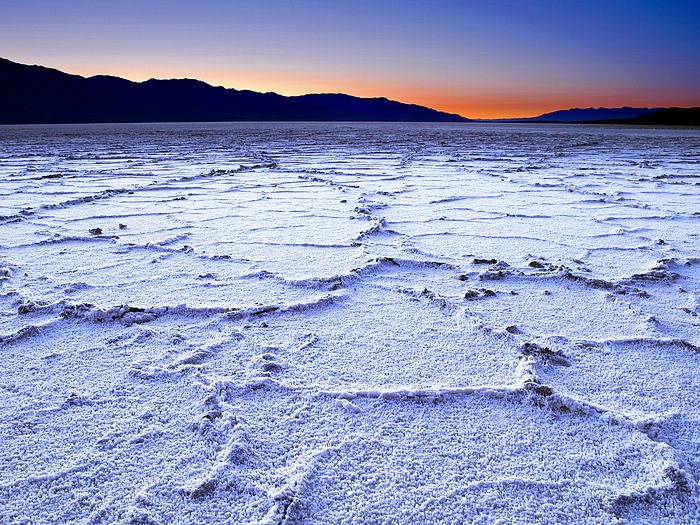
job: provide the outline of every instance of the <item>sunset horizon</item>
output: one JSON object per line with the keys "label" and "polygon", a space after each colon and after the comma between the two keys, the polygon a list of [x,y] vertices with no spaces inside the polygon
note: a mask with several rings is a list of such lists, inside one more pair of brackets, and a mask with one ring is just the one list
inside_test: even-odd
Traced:
{"label": "sunset horizon", "polygon": [[[448,93],[444,98],[429,90],[413,92],[400,86],[382,91],[382,86],[366,84],[357,87],[337,85],[326,79],[317,79],[306,88],[302,81],[290,81],[261,77],[252,77],[245,73],[240,76],[224,71],[200,71],[200,77],[178,68],[160,70],[153,68],[136,71],[90,67],[72,66],[68,64],[46,64],[24,61],[28,65],[37,65],[88,78],[95,76],[112,76],[140,83],[149,80],[175,80],[188,79],[201,81],[215,87],[238,90],[249,90],[263,93],[272,92],[285,96],[300,96],[310,94],[333,94],[340,93],[363,98],[383,98],[409,104],[416,104],[440,111],[456,114],[469,119],[509,119],[535,117],[549,112],[574,108],[623,107],[700,107],[700,96],[677,99],[660,98],[656,99],[631,97],[625,98],[607,95],[584,101],[564,96],[558,101],[513,102],[505,95],[501,101],[469,105],[457,96],[451,99]],[[240,78],[254,78],[250,83],[236,82]],[[17,62],[13,57],[1,57]]]}
{"label": "sunset horizon", "polygon": [[420,105],[474,119],[530,117],[556,110],[577,107],[688,107],[700,105],[700,61],[695,51],[700,45],[695,23],[700,17],[700,7],[692,2],[568,2],[551,4],[540,0],[526,5],[505,0],[490,3],[441,1],[429,5],[411,1],[399,5],[389,0],[332,6],[310,0],[291,6],[275,0],[255,6],[211,0],[200,10],[182,1],[108,4],[72,0],[57,7],[39,0],[19,3],[9,2],[0,7],[0,48],[4,57],[24,64],[37,64],[82,76],[111,75],[132,80],[194,78],[216,86],[293,96],[311,93],[344,93],[361,97],[380,97]]}

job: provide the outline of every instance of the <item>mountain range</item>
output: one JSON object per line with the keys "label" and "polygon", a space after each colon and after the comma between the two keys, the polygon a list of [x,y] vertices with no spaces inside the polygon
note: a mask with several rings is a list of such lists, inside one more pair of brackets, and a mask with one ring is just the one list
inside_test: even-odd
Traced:
{"label": "mountain range", "polygon": [[111,76],[95,76],[87,78],[36,65],[24,65],[0,58],[0,124],[122,122],[261,121],[405,121],[428,122],[467,122],[466,118],[417,105],[400,103],[383,98],[361,98],[343,94],[313,94],[287,97],[274,93],[263,93],[212,86],[201,81],[188,79],[133,81]]}
{"label": "mountain range", "polygon": [[575,108],[555,111],[538,116],[524,119],[508,119],[511,121],[534,122],[546,122],[579,123],[595,121],[619,120],[635,118],[644,115],[660,111],[665,108],[628,107],[612,108],[591,108]]}
{"label": "mountain range", "polygon": [[[344,94],[314,94],[291,96],[212,86],[202,81],[190,79],[150,80],[138,82],[112,76],[99,75],[86,78],[43,66],[20,64],[0,57],[0,124],[124,122],[263,121],[380,121],[413,122],[475,122],[460,115],[443,112],[415,104],[407,104],[383,98],[362,98]],[[486,122],[531,123],[602,123],[652,125],[700,125],[700,108],[648,108],[623,107],[619,108],[576,108],[556,111],[529,118],[490,120]]]}
{"label": "mountain range", "polygon": [[551,123],[574,124],[610,124],[682,126],[700,126],[700,108],[696,107],[688,108],[679,108],[673,107],[669,108],[659,107],[652,108],[642,107],[625,107],[616,108],[575,108],[550,112],[536,117],[489,120],[483,120],[479,122],[516,123]]}

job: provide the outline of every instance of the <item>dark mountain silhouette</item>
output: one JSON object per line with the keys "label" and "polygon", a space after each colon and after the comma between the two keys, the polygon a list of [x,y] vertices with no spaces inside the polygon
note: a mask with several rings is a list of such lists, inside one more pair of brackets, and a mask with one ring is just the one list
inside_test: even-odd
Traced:
{"label": "dark mountain silhouette", "polygon": [[575,124],[616,124],[674,126],[700,126],[700,108],[666,108],[662,107],[652,108],[622,107],[620,108],[575,108],[547,113],[536,117],[524,118],[481,120],[477,122],[516,123],[562,123]]}
{"label": "dark mountain silhouette", "polygon": [[666,108],[653,113],[641,115],[633,118],[623,119],[606,120],[598,123],[613,124],[648,125],[687,126],[700,126],[700,107],[693,107],[691,108]]}
{"label": "dark mountain silhouette", "polygon": [[494,122],[529,123],[570,123],[599,122],[617,119],[623,119],[634,118],[642,115],[655,113],[665,108],[643,108],[631,107],[609,108],[594,108],[574,108],[547,113],[536,117],[504,119],[498,119]]}
{"label": "dark mountain silhouette", "polygon": [[563,122],[578,123],[590,121],[604,121],[616,119],[623,119],[634,118],[642,115],[649,114],[659,111],[664,108],[648,108],[626,107],[616,108],[575,108],[547,113],[527,120],[539,122]]}
{"label": "dark mountain silhouette", "polygon": [[0,124],[120,122],[235,121],[405,121],[428,122],[465,122],[470,120],[458,115],[441,112],[421,106],[401,103],[383,98],[362,98],[341,94],[314,94],[288,97],[273,93],[264,93],[215,87],[200,81],[190,79],[133,81],[111,76],[95,76],[87,78],[45,67],[24,65],[0,58]]}

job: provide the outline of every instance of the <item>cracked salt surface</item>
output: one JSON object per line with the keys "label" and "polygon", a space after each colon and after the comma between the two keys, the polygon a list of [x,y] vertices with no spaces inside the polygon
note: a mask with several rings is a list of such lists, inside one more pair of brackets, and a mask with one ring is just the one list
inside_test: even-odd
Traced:
{"label": "cracked salt surface", "polygon": [[174,124],[2,127],[0,135],[0,523],[460,524],[465,523],[694,524],[700,522],[700,214],[700,131],[570,126],[371,124]]}

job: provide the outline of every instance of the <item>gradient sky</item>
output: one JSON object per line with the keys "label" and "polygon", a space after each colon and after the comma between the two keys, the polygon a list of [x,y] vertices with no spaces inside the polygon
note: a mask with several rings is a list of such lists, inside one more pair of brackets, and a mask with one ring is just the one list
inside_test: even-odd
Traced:
{"label": "gradient sky", "polygon": [[700,106],[700,1],[597,0],[388,1],[257,0],[253,2],[214,0],[190,1],[0,0],[0,56],[23,63],[40,64],[83,75],[110,74],[133,79],[188,77],[227,87],[277,92],[288,95],[315,92],[343,92],[361,96],[383,96],[477,118],[530,116],[561,108],[597,106]]}

